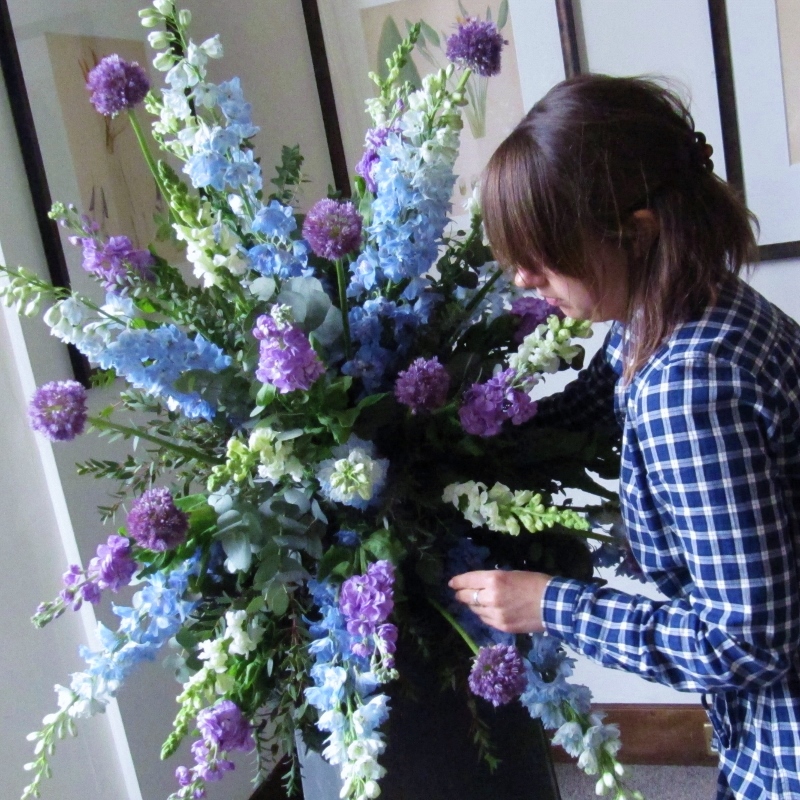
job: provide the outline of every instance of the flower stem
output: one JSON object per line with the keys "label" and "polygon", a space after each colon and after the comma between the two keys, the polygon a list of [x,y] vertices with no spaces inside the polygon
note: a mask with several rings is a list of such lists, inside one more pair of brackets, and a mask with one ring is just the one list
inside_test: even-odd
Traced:
{"label": "flower stem", "polygon": [[165,449],[188,458],[210,464],[217,463],[202,451],[182,446],[163,438],[148,433],[138,428],[121,425],[101,417],[91,416],[87,419],[95,429],[100,430],[116,431],[128,437],[136,437],[158,445]]}
{"label": "flower stem", "polygon": [[474,655],[478,655],[479,649],[476,644],[463,628],[448,611],[443,608],[438,602],[429,597],[428,601],[448,622],[461,637],[471,649]]}
{"label": "flower stem", "polygon": [[153,157],[151,152],[143,130],[136,114],[135,110],[132,108],[128,110],[129,120],[144,158],[152,174],[160,192],[167,206],[169,217],[172,218],[172,212],[170,200],[170,196],[167,192],[162,180],[159,174],[157,165]]}
{"label": "flower stem", "polygon": [[344,338],[345,340],[345,351],[347,360],[351,359],[351,344],[349,323],[347,298],[346,294],[345,269],[344,261],[338,258],[335,263],[336,267],[340,308],[342,316]]}

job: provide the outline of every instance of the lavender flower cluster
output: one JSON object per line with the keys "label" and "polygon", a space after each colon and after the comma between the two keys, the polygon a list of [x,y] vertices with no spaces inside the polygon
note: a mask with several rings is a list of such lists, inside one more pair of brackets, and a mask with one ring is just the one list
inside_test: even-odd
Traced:
{"label": "lavender flower cluster", "polygon": [[347,630],[353,637],[357,637],[351,645],[353,654],[367,658],[372,656],[376,649],[385,655],[385,663],[389,668],[395,663],[392,655],[396,650],[397,630],[395,625],[387,622],[394,606],[393,595],[394,571],[390,562],[383,560],[369,565],[366,575],[353,576],[342,584],[339,597],[339,606],[345,620]]}
{"label": "lavender flower cluster", "polygon": [[435,357],[431,359],[418,358],[405,370],[398,373],[394,390],[396,399],[404,405],[408,406],[413,414],[432,411],[443,406],[446,401],[450,383],[450,377],[445,367]]}
{"label": "lavender flower cluster", "polygon": [[459,410],[459,416],[463,429],[470,434],[486,437],[497,435],[500,431],[504,422],[509,419],[516,425],[526,422],[536,414],[537,405],[530,397],[525,388],[516,384],[517,372],[511,368],[499,373],[484,383],[475,383],[464,393],[463,404]]}
{"label": "lavender flower cluster", "polygon": [[313,348],[304,332],[295,324],[277,320],[273,308],[273,315],[262,315],[257,319],[253,334],[260,342],[259,351],[259,360],[256,376],[261,382],[274,385],[280,393],[286,393],[296,390],[308,390],[325,371],[325,366]]}
{"label": "lavender flower cluster", "polygon": [[201,710],[197,716],[197,726],[202,738],[192,744],[191,751],[196,763],[191,769],[185,766],[177,767],[175,775],[181,789],[170,797],[176,800],[205,797],[204,782],[213,782],[221,780],[225,773],[234,769],[236,765],[225,757],[228,753],[235,751],[250,752],[255,746],[251,724],[244,716],[240,708],[231,700],[223,699],[212,706]]}
{"label": "lavender flower cluster", "polygon": [[[95,604],[99,601],[102,590],[109,589],[114,592],[129,584],[139,565],[133,558],[130,541],[125,537],[115,534],[108,537],[107,542],[98,546],[96,556],[91,559],[85,572],[79,565],[71,565],[63,577],[64,588],[60,594],[61,601],[74,610],[78,610],[83,601]],[[39,614],[46,610],[41,608]]]}
{"label": "lavender flower cluster", "polygon": [[76,235],[69,237],[70,243],[83,248],[83,269],[98,279],[106,291],[117,294],[124,294],[130,287],[134,278],[153,280],[152,268],[155,262],[151,253],[147,250],[135,248],[129,237],[123,235],[110,237],[105,243],[98,235],[100,228],[98,222],[85,215],[79,217],[83,236]]}

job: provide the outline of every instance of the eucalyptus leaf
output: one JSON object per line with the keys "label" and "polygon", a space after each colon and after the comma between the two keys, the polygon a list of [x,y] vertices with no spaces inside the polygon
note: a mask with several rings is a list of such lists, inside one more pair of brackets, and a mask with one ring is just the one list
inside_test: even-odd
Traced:
{"label": "eucalyptus leaf", "polygon": [[273,582],[268,587],[265,594],[265,601],[270,611],[277,616],[283,616],[288,609],[289,603],[289,598],[288,593],[284,585],[278,582]]}

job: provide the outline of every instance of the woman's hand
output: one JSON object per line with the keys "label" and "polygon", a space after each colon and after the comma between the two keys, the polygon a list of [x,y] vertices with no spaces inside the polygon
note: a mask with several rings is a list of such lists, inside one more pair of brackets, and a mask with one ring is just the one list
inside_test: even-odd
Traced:
{"label": "woman's hand", "polygon": [[464,573],[449,580],[449,586],[456,591],[456,599],[470,607],[484,623],[498,630],[509,633],[529,633],[544,631],[541,616],[541,604],[546,586],[551,576],[540,573],[520,571],[486,570]]}

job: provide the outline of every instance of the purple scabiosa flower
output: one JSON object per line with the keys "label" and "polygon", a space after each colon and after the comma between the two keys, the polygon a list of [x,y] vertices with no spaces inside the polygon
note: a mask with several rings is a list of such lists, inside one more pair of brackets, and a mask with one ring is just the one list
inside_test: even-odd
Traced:
{"label": "purple scabiosa flower", "polygon": [[269,383],[275,386],[280,393],[287,393],[296,389],[307,390],[325,371],[325,367],[303,331],[297,326],[290,323],[280,324],[272,316],[262,315],[257,319],[253,334],[260,341],[259,360],[256,376],[262,383]]}
{"label": "purple scabiosa flower", "polygon": [[527,682],[523,659],[515,647],[503,644],[481,648],[475,659],[468,681],[471,690],[474,694],[487,700],[496,707],[506,704],[520,695],[525,689]]}
{"label": "purple scabiosa flower", "polygon": [[365,149],[361,159],[355,167],[356,174],[364,178],[368,191],[375,193],[377,186],[373,176],[373,171],[380,159],[378,152],[381,147],[386,144],[390,133],[396,130],[395,128],[385,127],[376,127],[368,130],[365,137]]}
{"label": "purple scabiosa flower", "polygon": [[131,553],[131,542],[125,537],[111,534],[105,544],[98,545],[97,554],[89,563],[88,573],[95,580],[100,589],[108,588],[115,592],[124,586],[128,585],[138,566]]}
{"label": "purple scabiosa flower", "polygon": [[501,65],[501,50],[506,43],[494,22],[488,20],[483,21],[475,17],[468,17],[459,22],[457,31],[448,38],[446,53],[448,59],[452,62],[471,69],[481,75],[488,77],[499,73]]}
{"label": "purple scabiosa flower", "polygon": [[149,80],[144,69],[135,62],[126,62],[115,54],[103,58],[88,74],[86,87],[91,93],[90,100],[98,112],[106,116],[115,116],[122,111],[131,109],[143,100],[150,88]]}
{"label": "purple scabiosa flower", "polygon": [[556,306],[552,305],[542,298],[527,296],[514,300],[511,305],[511,314],[520,317],[519,325],[514,335],[514,341],[519,344],[526,336],[532,332],[541,324],[545,323],[551,315],[555,315],[564,320],[565,314]]}
{"label": "purple scabiosa flower", "polygon": [[348,632],[354,635],[365,636],[374,634],[380,625],[386,621],[394,606],[393,596],[394,571],[390,562],[382,560],[369,565],[366,575],[357,575],[350,578],[342,584],[339,599],[339,607],[345,618]]}
{"label": "purple scabiosa flower", "polygon": [[214,706],[201,710],[197,716],[197,727],[203,737],[206,741],[215,745],[222,751],[230,751],[234,750],[249,751],[255,746],[250,722],[244,717],[239,707],[230,700],[220,700]]}
{"label": "purple scabiosa flower", "polygon": [[188,515],[176,508],[172,495],[169,490],[163,487],[156,487],[146,491],[134,501],[127,517],[128,533],[142,547],[155,551],[163,551],[173,549],[183,542],[188,528]]}
{"label": "purple scabiosa flower", "polygon": [[537,405],[524,390],[512,385],[517,371],[510,369],[496,375],[484,384],[474,384],[465,392],[463,405],[459,410],[459,416],[462,426],[468,433],[485,437],[493,436],[499,433],[505,420],[510,419],[516,426],[535,416]]}
{"label": "purple scabiosa flower", "polygon": [[33,429],[43,434],[53,441],[68,441],[83,433],[87,419],[87,392],[81,384],[73,380],[49,382],[37,389],[29,405],[28,411],[30,424]]}
{"label": "purple scabiosa flower", "polygon": [[418,358],[406,370],[399,373],[395,385],[395,396],[398,401],[411,409],[412,414],[416,414],[421,411],[431,411],[444,405],[446,400],[450,382],[449,374],[444,366],[435,357],[429,360]]}
{"label": "purple scabiosa flower", "polygon": [[361,241],[362,218],[353,203],[346,201],[339,201],[331,199],[321,199],[312,206],[305,219],[303,226],[303,235],[314,253],[331,261],[339,259],[358,248]]}

